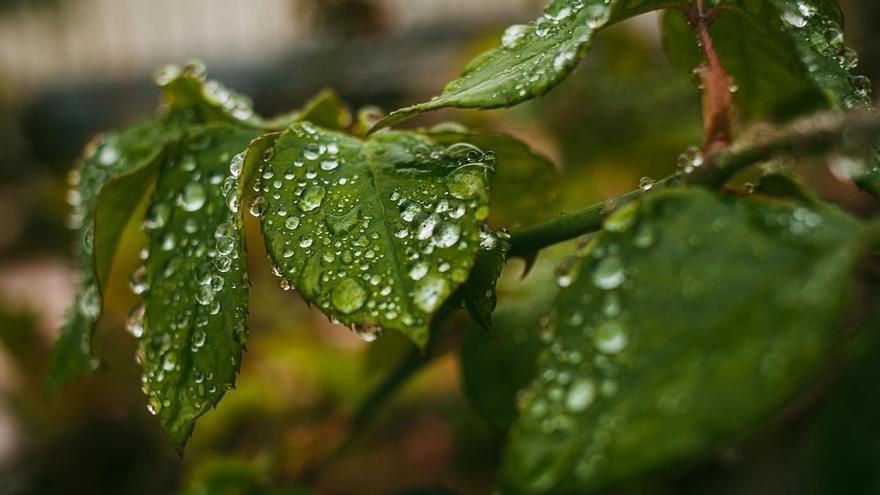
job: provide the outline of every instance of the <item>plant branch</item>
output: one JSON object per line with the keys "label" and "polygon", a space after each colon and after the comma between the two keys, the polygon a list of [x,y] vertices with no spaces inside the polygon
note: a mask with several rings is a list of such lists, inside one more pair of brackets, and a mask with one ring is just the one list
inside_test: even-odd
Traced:
{"label": "plant branch", "polygon": [[[745,167],[780,155],[803,156],[820,153],[840,145],[853,146],[865,144],[872,138],[880,135],[880,113],[873,111],[859,111],[849,113],[823,112],[798,120],[776,131],[769,131],[752,139],[738,142],[727,148],[708,153],[702,165],[689,174],[679,172],[655,183],[651,190],[682,184],[699,185],[717,189]],[[618,207],[644,195],[646,191],[638,189],[604,202],[598,203],[540,224],[511,231],[511,256],[528,257],[551,245],[599,230],[605,218]]]}
{"label": "plant branch", "polygon": [[389,399],[411,378],[428,364],[436,357],[439,336],[437,334],[452,312],[445,306],[437,314],[432,325],[429,339],[424,349],[411,348],[391,372],[380,381],[375,387],[370,390],[354,411],[345,438],[304,470],[300,477],[303,482],[311,482],[322,469],[332,461],[349,450],[384,403]]}

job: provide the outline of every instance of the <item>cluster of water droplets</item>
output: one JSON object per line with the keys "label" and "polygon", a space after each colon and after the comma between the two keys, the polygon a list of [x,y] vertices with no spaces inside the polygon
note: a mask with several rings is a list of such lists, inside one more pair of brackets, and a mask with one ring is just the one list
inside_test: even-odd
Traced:
{"label": "cluster of water droplets", "polygon": [[[102,303],[101,294],[94,271],[94,227],[93,223],[95,206],[101,188],[106,181],[124,171],[129,164],[122,152],[119,136],[95,139],[87,146],[84,157],[75,169],[68,174],[67,180],[69,188],[66,199],[71,208],[66,225],[77,233],[75,245],[82,264],[80,286],[77,296],[71,311],[77,313],[87,322],[96,321],[100,315]],[[91,354],[91,332],[84,332],[80,344],[85,355]],[[99,364],[96,359],[91,365],[96,366]]]}
{"label": "cluster of water droplets", "polygon": [[[842,28],[838,22],[818,12],[816,7],[807,1],[800,0],[785,5],[782,12],[782,20],[815,49],[822,58],[826,59],[835,60],[842,70],[849,72],[857,68],[859,63],[857,53],[850,47],[846,46]],[[869,77],[853,74],[848,77],[853,92],[841,103],[848,108],[860,107],[869,104],[871,99],[871,83]],[[821,60],[811,57],[807,62],[807,70],[811,73],[816,74],[826,70]]]}
{"label": "cluster of water droplets", "polygon": [[[503,95],[497,90],[492,94],[493,98],[508,96],[522,98],[529,94],[537,94],[558,79],[558,75],[571,69],[579,60],[579,51],[588,43],[594,31],[606,23],[611,12],[611,0],[604,0],[600,2],[578,0],[571,2],[553,2],[538,19],[528,25],[520,24],[509,26],[502,36],[500,46],[494,57],[507,59],[511,57],[520,61],[522,65],[517,71],[505,73],[505,85],[514,77],[513,95]],[[474,72],[467,72],[459,79],[452,82],[445,92],[451,94],[471,89],[478,82],[477,78],[485,78],[485,74]],[[559,43],[538,55],[532,54],[524,55],[524,51],[519,48],[527,43],[540,42],[547,39],[556,39]]]}
{"label": "cluster of water droplets", "polygon": [[680,174],[688,175],[692,173],[697,169],[703,165],[704,158],[699,148],[695,146],[689,147],[677,157],[676,165]]}
{"label": "cluster of water droplets", "polygon": [[[150,247],[141,253],[143,264],[133,272],[130,281],[132,291],[148,301],[150,309],[142,305],[132,310],[127,323],[128,331],[139,340],[138,359],[143,368],[142,383],[150,411],[156,415],[170,405],[172,395],[165,391],[178,386],[175,377],[182,373],[193,373],[195,383],[189,385],[187,406],[198,410],[211,402],[219,388],[213,373],[219,369],[238,369],[238,354],[233,352],[229,363],[215,363],[213,354],[205,360],[211,364],[202,370],[199,353],[213,353],[212,343],[220,349],[231,346],[230,339],[242,345],[245,339],[246,285],[242,256],[242,238],[239,215],[228,210],[219,199],[221,187],[228,178],[229,152],[208,150],[214,144],[209,133],[189,140],[183,153],[167,160],[142,227],[150,238]],[[236,321],[235,328],[228,329],[227,320]],[[183,361],[189,361],[189,370],[182,369]]]}
{"label": "cluster of water droplets", "polygon": [[[487,180],[494,166],[494,156],[462,142],[445,148],[422,140],[387,144],[377,139],[366,143],[341,135],[322,131],[304,122],[289,130],[297,146],[286,147],[287,138],[280,138],[274,151],[267,154],[249,211],[261,219],[269,248],[269,264],[284,289],[295,288],[305,297],[343,323],[363,325],[355,329],[364,340],[373,340],[382,327],[420,329],[424,331],[433,313],[453,289],[467,277],[480,241],[478,227],[488,214]],[[386,156],[398,162],[382,163]]]}
{"label": "cluster of water droplets", "polygon": [[[576,417],[595,407],[599,400],[613,400],[619,389],[618,373],[626,352],[630,345],[632,320],[625,307],[626,292],[632,283],[632,274],[624,258],[625,250],[648,250],[656,243],[658,235],[650,223],[638,221],[639,204],[629,203],[620,207],[606,221],[602,229],[607,233],[599,237],[586,237],[579,241],[575,256],[563,260],[556,269],[556,281],[563,290],[556,312],[542,319],[539,333],[546,346],[547,352],[544,369],[530,390],[523,395],[523,413],[532,419],[543,434],[573,435],[578,425]],[[588,477],[604,463],[603,451],[613,432],[623,422],[620,416],[599,415],[600,424],[591,429],[591,436],[576,468],[578,476]]]}
{"label": "cluster of water droplets", "polygon": [[206,78],[206,70],[204,64],[199,61],[194,61],[181,68],[176,65],[167,65],[158,70],[154,77],[156,84],[163,88],[168,86],[183,77],[190,77],[200,82],[202,95],[207,103],[215,106],[231,117],[243,122],[255,123],[260,121],[253,109],[252,100],[232,90],[216,80],[210,80]]}

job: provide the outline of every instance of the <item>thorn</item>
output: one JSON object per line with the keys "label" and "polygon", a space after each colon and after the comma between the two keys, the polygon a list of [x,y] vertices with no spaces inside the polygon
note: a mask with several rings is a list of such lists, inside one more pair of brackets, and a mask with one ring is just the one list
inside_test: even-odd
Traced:
{"label": "thorn", "polygon": [[525,279],[526,277],[534,266],[538,256],[538,253],[534,252],[536,253],[532,253],[525,255],[520,256],[525,261],[525,266],[523,272],[520,277],[520,280]]}

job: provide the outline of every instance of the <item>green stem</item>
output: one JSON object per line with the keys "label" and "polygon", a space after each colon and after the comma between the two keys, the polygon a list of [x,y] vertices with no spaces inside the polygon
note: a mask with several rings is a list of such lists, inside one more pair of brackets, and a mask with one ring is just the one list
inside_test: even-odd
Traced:
{"label": "green stem", "polygon": [[411,377],[423,368],[432,359],[432,353],[436,339],[432,337],[429,341],[424,351],[413,348],[408,353],[386,377],[374,388],[368,394],[357,408],[352,418],[350,439],[363,429],[370,421],[384,402],[389,398]]}
{"label": "green stem", "polygon": [[363,432],[366,426],[374,417],[383,404],[399,390],[401,386],[432,361],[437,350],[437,333],[451,312],[443,308],[437,314],[432,325],[429,339],[424,349],[411,348],[408,352],[388,375],[383,378],[375,387],[371,389],[355,410],[346,436],[325,455],[306,468],[300,477],[301,481],[311,483],[319,472],[332,461],[348,451]]}
{"label": "green stem", "polygon": [[[780,155],[803,156],[820,153],[842,144],[853,146],[864,143],[880,134],[880,113],[873,111],[859,111],[849,113],[823,112],[796,121],[778,130],[767,134],[757,139],[735,143],[731,146],[708,154],[702,165],[689,174],[676,173],[656,183],[652,190],[679,184],[698,185],[713,188],[721,187],[738,172],[746,167]],[[643,190],[637,189],[607,201],[593,205],[534,226],[517,229],[511,232],[511,256],[530,257],[543,248],[599,230],[605,218],[618,207],[645,194]]]}

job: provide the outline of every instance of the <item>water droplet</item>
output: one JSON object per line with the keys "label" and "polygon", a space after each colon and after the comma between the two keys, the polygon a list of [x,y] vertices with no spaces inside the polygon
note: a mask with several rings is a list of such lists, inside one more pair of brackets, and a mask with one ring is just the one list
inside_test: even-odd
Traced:
{"label": "water droplet", "polygon": [[528,30],[528,26],[521,24],[516,24],[507,28],[503,34],[501,40],[502,47],[511,48],[515,46],[523,37]]}
{"label": "water droplet", "polygon": [[229,169],[230,175],[235,178],[239,177],[242,171],[245,159],[245,152],[235,154],[230,162]]}
{"label": "water droplet", "polygon": [[423,278],[428,273],[429,269],[428,263],[422,261],[415,264],[411,269],[409,273],[410,278],[417,281]]}
{"label": "water droplet", "polygon": [[305,212],[308,212],[320,207],[326,194],[326,190],[321,186],[311,186],[306,188],[303,194],[299,204],[300,209]]}
{"label": "water droplet", "polygon": [[625,274],[623,264],[619,257],[611,255],[601,260],[593,272],[592,279],[595,285],[600,288],[608,290],[619,287],[625,280]]}
{"label": "water droplet", "polygon": [[285,219],[285,227],[289,230],[295,230],[300,224],[300,220],[298,217],[294,216],[290,216]]}
{"label": "water droplet", "polygon": [[266,210],[268,205],[263,195],[254,197],[249,206],[249,211],[252,216],[257,217],[261,217]]}
{"label": "water droplet", "polygon": [[417,230],[416,235],[418,239],[423,240],[430,238],[433,234],[435,228],[439,222],[440,218],[438,214],[432,213],[420,223]]}
{"label": "water droplet", "polygon": [[594,382],[587,378],[582,378],[574,381],[570,387],[566,399],[566,405],[569,411],[574,412],[579,412],[583,411],[589,407],[595,399],[596,389]]}
{"label": "water droplet", "polygon": [[168,204],[162,203],[157,203],[152,205],[144,223],[144,227],[149,230],[155,230],[164,226],[170,217],[171,209]]}
{"label": "water droplet", "polygon": [[699,149],[695,146],[691,146],[678,156],[677,163],[678,168],[684,173],[689,174],[696,168],[700,167],[703,162],[703,157]]}
{"label": "water droplet", "polygon": [[382,332],[382,328],[375,325],[364,324],[366,325],[359,325],[355,327],[355,332],[357,336],[361,338],[365,342],[371,342],[375,341]]}
{"label": "water droplet", "polygon": [[629,342],[623,325],[618,320],[609,320],[602,323],[596,330],[593,336],[593,343],[600,352],[608,354],[615,354],[621,352]]}
{"label": "water droplet", "polygon": [[447,248],[456,244],[460,238],[460,227],[456,224],[446,222],[441,224],[434,237],[435,244],[442,248]]}
{"label": "water droplet", "polygon": [[332,294],[332,304],[336,309],[344,314],[349,314],[361,308],[366,301],[367,294],[366,291],[359,282],[351,278],[343,278],[334,288]]}
{"label": "water droplet", "polygon": [[196,292],[196,300],[202,305],[207,305],[211,303],[214,299],[214,291],[211,287],[207,285],[202,285]]}
{"label": "water droplet", "polygon": [[453,174],[449,179],[447,185],[449,192],[455,197],[459,199],[467,199],[473,196],[484,187],[484,183],[481,177],[470,171],[460,171]]}
{"label": "water droplet", "polygon": [[184,210],[189,212],[198,211],[205,203],[207,198],[204,188],[201,184],[195,182],[186,185],[182,193],[178,198],[178,205],[182,207]]}
{"label": "water droplet", "polygon": [[321,154],[320,145],[316,143],[310,143],[305,146],[303,152],[303,156],[308,160],[315,160],[319,158]]}
{"label": "water droplet", "polygon": [[336,235],[342,235],[351,232],[358,224],[360,220],[360,206],[358,205],[342,215],[327,215],[326,222],[330,231]]}
{"label": "water droplet", "polygon": [[429,276],[418,281],[415,286],[412,294],[413,300],[418,307],[426,313],[431,313],[439,306],[447,290],[447,283],[445,279]]}
{"label": "water droplet", "polygon": [[148,288],[147,277],[147,270],[145,266],[141,265],[133,272],[129,281],[132,292],[137,295],[140,295],[146,292]]}
{"label": "water droplet", "polygon": [[642,177],[639,182],[639,187],[644,191],[650,191],[653,187],[655,183],[655,181],[649,177]]}
{"label": "water droplet", "polygon": [[144,333],[144,325],[143,325],[145,310],[145,306],[141,305],[132,310],[129,315],[126,324],[126,328],[129,333],[136,338],[141,338]]}
{"label": "water droplet", "polygon": [[192,347],[194,351],[200,348],[204,345],[206,341],[207,335],[205,331],[200,329],[194,331],[191,341]]}
{"label": "water droplet", "polygon": [[576,274],[575,271],[576,264],[578,260],[576,257],[568,257],[558,264],[555,270],[556,281],[560,288],[569,287],[574,280]]}

